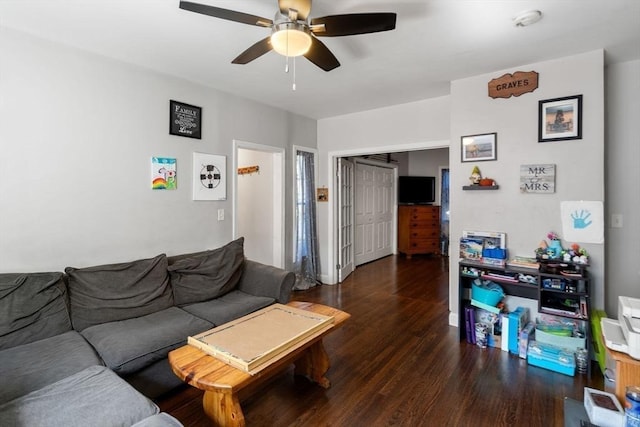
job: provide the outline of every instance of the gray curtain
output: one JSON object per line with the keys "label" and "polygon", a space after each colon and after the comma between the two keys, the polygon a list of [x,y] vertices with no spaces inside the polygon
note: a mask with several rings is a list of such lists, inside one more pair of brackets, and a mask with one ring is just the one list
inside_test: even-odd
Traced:
{"label": "gray curtain", "polygon": [[317,279],[319,266],[318,259],[318,247],[316,225],[314,154],[309,152],[296,151],[296,170],[297,174],[296,193],[296,241],[294,265],[294,270],[296,277],[295,290],[301,290],[308,289],[320,283]]}

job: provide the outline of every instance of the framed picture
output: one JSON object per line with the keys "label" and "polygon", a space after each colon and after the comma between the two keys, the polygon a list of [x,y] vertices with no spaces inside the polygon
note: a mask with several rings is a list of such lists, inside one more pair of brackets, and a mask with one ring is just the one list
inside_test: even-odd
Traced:
{"label": "framed picture", "polygon": [[226,200],[226,158],[225,156],[193,152],[193,200]]}
{"label": "framed picture", "polygon": [[497,133],[489,133],[487,134],[483,134],[464,136],[461,139],[461,158],[462,162],[471,162],[497,160]]}
{"label": "framed picture", "polygon": [[201,139],[201,131],[202,109],[199,107],[176,101],[170,99],[170,125],[169,132],[170,134],[192,138]]}
{"label": "framed picture", "polygon": [[539,101],[539,134],[538,141],[543,142],[567,140],[582,139],[582,95],[577,95],[573,96]]}
{"label": "framed picture", "polygon": [[173,190],[177,189],[176,162],[176,158],[156,157],[152,157],[151,162],[151,188],[154,190]]}

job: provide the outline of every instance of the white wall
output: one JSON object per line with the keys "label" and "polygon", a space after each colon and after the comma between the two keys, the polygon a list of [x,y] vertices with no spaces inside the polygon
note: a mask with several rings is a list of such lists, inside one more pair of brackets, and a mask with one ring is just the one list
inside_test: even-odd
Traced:
{"label": "white wall", "polygon": [[[82,266],[150,257],[162,252],[174,254],[217,247],[232,239],[231,212],[233,196],[230,180],[233,139],[253,141],[290,150],[292,144],[316,146],[316,122],[312,120],[182,80],[50,42],[0,27],[0,205],[0,271],[31,271],[60,270],[67,266]],[[192,201],[191,158],[194,151],[227,155],[227,201]],[[170,98],[203,107],[202,140],[168,135],[168,109]],[[151,191],[150,186],[150,160],[152,156],[177,157],[178,189],[174,191]],[[219,207],[227,212],[225,221],[216,221]],[[292,229],[290,213],[286,210],[287,228]]]}
{"label": "white wall", "polygon": [[277,229],[271,225],[274,221],[273,209],[274,199],[274,191],[280,189],[273,186],[274,165],[272,153],[243,149],[238,149],[238,168],[258,165],[261,172],[237,176],[237,236],[245,236],[245,255],[250,259],[273,266],[274,258],[274,248],[272,243],[275,239],[274,233]]}
{"label": "white wall", "polygon": [[[618,296],[622,295],[640,298],[640,265],[638,261],[640,242],[640,222],[638,212],[640,212],[640,168],[637,164],[640,160],[640,63],[638,60],[608,66],[606,70],[607,81],[606,118],[607,126],[605,142],[606,162],[607,226],[607,264],[605,288],[606,298],[606,311],[610,317],[616,317]],[[611,214],[623,214],[623,228],[610,228]]]}
{"label": "white wall", "polygon": [[354,155],[418,150],[428,148],[441,148],[448,145],[449,125],[449,97],[440,97],[422,101],[319,120],[318,125],[319,176],[318,187],[325,186],[329,189],[329,203],[318,204],[318,229],[322,277],[324,283],[336,283],[334,251],[336,243],[335,227],[332,213],[335,208],[335,185],[332,161],[336,157]]}
{"label": "white wall", "polygon": [[409,175],[416,176],[434,176],[438,179],[436,185],[440,186],[439,167],[444,166],[448,166],[449,162],[449,148],[443,148],[441,149],[426,150],[411,152],[409,154]]}
{"label": "white wall", "polygon": [[[552,230],[562,234],[560,207],[561,201],[604,201],[604,52],[599,50],[558,60],[536,63],[452,82],[451,89],[451,146],[450,150],[451,190],[451,242],[457,242],[464,230],[502,231],[507,233],[507,244],[510,255],[533,256],[538,243]],[[583,94],[583,137],[579,140],[541,143],[537,142],[538,100]],[[497,161],[477,162],[483,175],[493,177],[501,187],[496,191],[463,191],[462,186],[469,184],[468,178],[475,163],[460,163],[460,136],[497,131]],[[493,99],[487,96],[487,83],[494,77],[519,70],[539,72],[541,85],[532,93],[509,99]],[[551,163],[556,164],[556,191],[552,194],[522,194],[519,189],[519,167],[523,164],[538,164]],[[594,307],[604,307],[604,275],[605,269],[604,244],[583,244],[591,255],[592,303]],[[458,276],[451,273],[450,306],[452,313],[458,313]],[[451,266],[457,266],[459,259],[458,250],[451,250]]]}

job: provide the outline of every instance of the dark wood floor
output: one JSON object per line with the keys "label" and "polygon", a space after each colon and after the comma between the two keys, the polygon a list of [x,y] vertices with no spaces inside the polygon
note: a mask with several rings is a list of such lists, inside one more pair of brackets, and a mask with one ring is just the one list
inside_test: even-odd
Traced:
{"label": "dark wood floor", "polygon": [[[316,302],[339,308],[353,315],[345,325],[327,337],[325,343],[332,365],[327,375],[332,382],[332,388],[325,390],[303,378],[294,377],[291,369],[276,377],[253,396],[241,402],[248,426],[560,426],[563,422],[563,400],[565,395],[582,401],[583,386],[602,389],[602,376],[596,368],[590,381],[585,375],[571,377],[527,365],[525,361],[496,349],[484,349],[459,341],[458,329],[448,325],[448,266],[446,258],[414,256],[410,261],[401,256],[391,256],[360,267],[341,285],[325,286],[294,293],[294,299]],[[158,402],[161,409],[170,413],[188,426],[205,426],[209,424],[202,410],[201,392],[191,388],[185,390]]]}

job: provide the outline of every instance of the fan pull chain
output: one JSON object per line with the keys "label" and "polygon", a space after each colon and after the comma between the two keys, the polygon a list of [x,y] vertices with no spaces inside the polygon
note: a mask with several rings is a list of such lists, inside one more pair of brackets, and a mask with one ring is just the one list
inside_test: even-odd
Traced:
{"label": "fan pull chain", "polygon": [[296,91],[296,59],[294,56],[293,61],[293,77],[292,90],[295,91]]}

